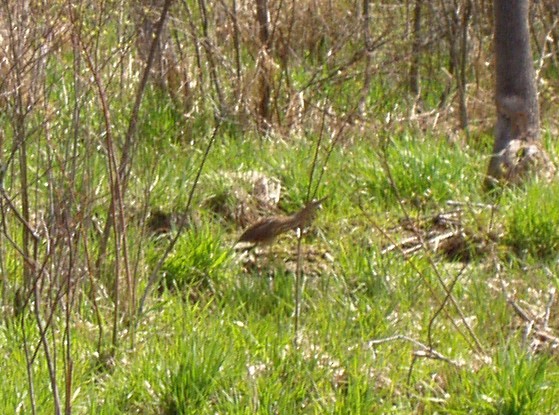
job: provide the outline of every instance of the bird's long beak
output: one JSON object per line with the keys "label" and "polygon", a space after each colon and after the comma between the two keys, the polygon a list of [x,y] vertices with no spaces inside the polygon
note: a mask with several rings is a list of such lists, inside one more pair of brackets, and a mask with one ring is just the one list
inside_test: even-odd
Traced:
{"label": "bird's long beak", "polygon": [[329,197],[327,196],[326,196],[322,198],[312,202],[314,204],[319,208],[323,207],[322,206],[322,203]]}

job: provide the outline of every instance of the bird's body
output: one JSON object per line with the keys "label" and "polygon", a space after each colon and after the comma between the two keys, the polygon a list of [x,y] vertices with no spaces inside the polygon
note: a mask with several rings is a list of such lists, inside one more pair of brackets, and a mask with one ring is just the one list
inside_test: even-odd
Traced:
{"label": "bird's body", "polygon": [[320,205],[326,198],[310,202],[302,209],[294,214],[287,216],[274,216],[262,219],[249,227],[245,230],[237,242],[251,242],[257,245],[269,245],[273,243],[275,239],[279,235],[298,228],[302,229],[310,224],[314,219],[316,215],[316,211]]}

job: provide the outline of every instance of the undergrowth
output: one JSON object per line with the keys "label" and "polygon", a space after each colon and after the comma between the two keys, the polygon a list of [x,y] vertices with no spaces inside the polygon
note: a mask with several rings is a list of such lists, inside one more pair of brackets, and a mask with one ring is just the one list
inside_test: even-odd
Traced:
{"label": "undergrowth", "polygon": [[[277,27],[266,62],[249,2],[238,2],[238,22],[226,2],[193,2],[177,2],[167,40],[161,62],[173,76],[138,86],[146,67],[131,20],[140,11],[114,1],[73,8],[55,1],[34,26],[9,36],[10,54],[23,60],[2,72],[0,186],[2,216],[0,246],[0,413],[161,414],[307,414],[414,413],[559,414],[558,317],[559,190],[557,184],[534,182],[485,194],[481,189],[492,141],[487,107],[492,100],[485,63],[490,61],[487,35],[470,48],[477,62],[467,86],[471,123],[469,131],[456,131],[456,74],[446,54],[446,45],[434,25],[421,60],[422,89],[416,97],[407,90],[409,64],[410,26],[397,25],[410,15],[401,2],[364,2],[383,19],[372,18],[369,36],[377,40],[371,50],[363,48],[361,12],[349,12],[356,2],[294,2],[272,13]],[[245,226],[262,216],[291,214],[304,206],[309,197],[327,197],[314,223],[298,237],[293,232],[279,237],[275,244],[244,251],[235,245]],[[246,176],[255,172],[282,185],[279,203],[256,201],[256,191]],[[541,85],[556,85],[557,75],[542,56]],[[558,152],[551,120],[543,136],[552,156]],[[435,5],[425,10],[432,21],[447,8]],[[261,115],[258,104],[268,96],[270,113]],[[153,67],[145,73],[156,79],[158,71]],[[294,301],[300,287],[300,308]]]}
{"label": "undergrowth", "polygon": [[[96,351],[95,321],[81,318],[74,329],[74,384],[81,385],[72,398],[75,410],[103,414],[128,413],[380,413],[421,410],[430,413],[553,413],[559,367],[546,351],[534,353],[521,338],[516,315],[505,299],[490,261],[497,261],[515,298],[538,308],[558,281],[549,278],[533,258],[540,258],[552,275],[558,270],[552,256],[556,245],[554,188],[538,184],[508,191],[499,201],[492,221],[503,224],[504,238],[494,246],[495,257],[488,256],[464,265],[422,251],[407,259],[397,252],[381,253],[389,242],[378,228],[387,230],[407,216],[413,220],[447,210],[447,199],[467,203],[487,203],[477,190],[480,178],[472,164],[483,163],[475,151],[451,150],[436,138],[412,142],[406,138],[389,145],[384,153],[394,168],[383,170],[384,156],[364,145],[334,151],[323,180],[331,197],[314,225],[322,231],[305,239],[309,247],[317,244],[335,260],[320,273],[306,276],[297,347],[293,344],[294,274],[283,266],[296,240],[288,236],[280,241],[269,263],[265,252],[256,258],[257,268],[250,270],[230,248],[241,230],[211,212],[201,212],[202,223],[186,229],[160,271],[165,289],[155,291],[135,331],[134,350],[121,349],[106,361]],[[25,338],[38,340],[37,327],[24,315],[1,327],[2,358],[1,410],[7,413],[27,406],[25,349],[9,346]],[[257,169],[297,186],[296,177],[306,174],[298,160],[309,149],[303,140],[300,147],[271,145],[278,159]],[[228,141],[227,145],[218,147],[208,163],[213,171],[242,169],[242,154],[248,154],[246,142]],[[49,399],[47,375],[43,360],[32,364],[38,401]],[[137,233],[135,238],[154,238],[145,266],[152,268],[166,245],[166,237]],[[445,296],[438,283],[440,277],[448,288],[454,280],[453,295],[466,319],[462,320],[454,307],[446,306],[444,314],[437,311]],[[433,346],[451,362],[422,358],[412,340]],[[471,212],[468,221],[480,220],[480,230],[488,225],[488,212]],[[154,195],[176,180],[169,173],[153,186]],[[283,205],[289,209],[304,189],[283,194]],[[517,252],[530,254],[531,262],[502,261]],[[209,181],[199,189],[200,203],[215,190]],[[484,349],[478,350],[472,337],[462,328],[468,321]],[[229,167],[220,156],[226,151],[239,155]],[[88,298],[81,298],[81,307],[92,307]],[[267,154],[265,144],[255,153]],[[391,234],[393,242],[404,235]],[[404,212],[397,198],[404,200]],[[132,338],[123,336],[123,345]],[[431,169],[434,158],[438,169]]]}

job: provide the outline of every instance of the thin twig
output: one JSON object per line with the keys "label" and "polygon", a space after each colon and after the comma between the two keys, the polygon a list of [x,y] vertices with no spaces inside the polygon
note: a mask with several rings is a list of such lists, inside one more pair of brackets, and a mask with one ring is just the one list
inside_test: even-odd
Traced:
{"label": "thin twig", "polygon": [[[120,228],[114,227],[115,247],[114,304],[114,310],[112,340],[112,345],[115,350],[118,345],[118,325],[120,314],[120,275],[121,247],[126,245],[124,214],[123,213],[123,196],[121,182],[116,161],[111,117],[106,90],[96,67],[90,54],[87,49],[83,44],[80,36],[77,37],[82,46],[85,57],[86,63],[93,76],[94,81],[97,87],[98,95],[105,124],[105,142],[108,161],[108,167],[111,196],[111,200],[108,217],[114,220],[118,217]],[[130,281],[130,275],[127,257],[127,250],[125,249],[123,253],[127,281]],[[106,226],[105,231],[112,229]],[[99,259],[102,253],[100,252]]]}
{"label": "thin twig", "polygon": [[507,291],[504,281],[498,273],[499,283],[500,283],[502,292],[506,300],[507,304],[509,304],[520,318],[525,322],[531,322],[535,319],[527,314],[528,313],[519,305],[516,302]]}
{"label": "thin twig", "polygon": [[460,368],[462,364],[447,357],[430,346],[428,346],[417,340],[409,336],[405,335],[398,334],[389,337],[378,339],[371,340],[366,343],[370,346],[374,346],[394,341],[401,340],[409,342],[420,348],[420,350],[414,351],[414,356],[432,359],[440,360],[453,365]]}
{"label": "thin twig", "polygon": [[[450,315],[447,309],[445,307],[443,310],[446,316],[457,331],[468,343],[472,348],[476,348],[483,353],[483,348],[475,340],[478,338],[473,333],[462,312],[460,313],[463,321],[474,340],[475,344],[464,334],[458,325]],[[435,301],[439,302],[443,301],[439,297],[438,293],[433,286],[415,264],[411,261],[407,260],[409,265],[413,268],[416,273],[422,277],[424,282],[431,293]],[[365,217],[371,224],[376,229],[393,244],[397,244],[393,240],[370,216],[365,210],[360,201],[359,202],[359,207]],[[448,296],[448,290],[445,284],[443,284],[443,288],[445,292]],[[402,255],[406,257],[405,253],[402,248],[398,247]],[[455,306],[456,301],[453,296],[449,297]],[[442,278],[439,274],[439,278],[442,279]]]}
{"label": "thin twig", "polygon": [[[141,79],[137,89],[133,108],[130,116],[128,129],[125,138],[122,150],[121,159],[117,169],[120,191],[122,197],[116,200],[122,202],[127,188],[127,184],[134,154],[134,140],[137,128],[137,124],[140,108],[153,64],[161,35],[172,0],[166,0],[162,9],[160,18],[156,25],[147,61],[144,67]],[[96,268],[98,269],[104,257],[111,229],[116,217],[113,197],[110,203],[109,212],[111,212],[106,221],[96,263]],[[123,207],[121,202],[118,211],[121,222],[121,227],[125,228]],[[91,69],[93,64],[88,62],[88,65]],[[127,249],[127,244],[125,243],[123,248]],[[126,260],[125,265],[127,266],[127,255],[125,255]],[[82,43],[81,39],[78,35],[78,40]],[[82,47],[86,53],[86,48]],[[102,107],[104,110],[109,108]]]}
{"label": "thin twig", "polygon": [[[455,298],[449,290],[442,276],[431,255],[427,255],[426,257],[437,278],[440,285],[448,296],[451,302],[458,313],[468,333],[473,340],[479,353],[484,353],[484,349],[481,343],[468,322],[461,308]],[[411,218],[399,194],[399,191],[395,181],[392,175],[392,171],[387,161],[386,154],[382,154],[380,158],[381,162],[383,165],[392,190],[395,194],[397,202],[406,218],[409,222]],[[416,231],[416,235],[423,241],[422,236]],[[425,277],[423,281],[428,281]],[[423,276],[422,272],[418,273]],[[451,321],[455,324],[452,318]]]}
{"label": "thin twig", "polygon": [[[150,274],[146,287],[140,301],[137,312],[136,325],[143,314],[143,310],[146,299],[153,286],[160,278],[159,272],[165,261],[174,248],[187,225],[187,221],[181,221],[176,233],[155,267]],[[196,189],[204,167],[212,147],[216,140],[221,124],[220,121],[214,128],[214,130],[206,148],[199,166],[193,183],[190,189],[189,195],[186,206],[186,211],[189,212],[192,202],[194,193]]]}
{"label": "thin twig", "polygon": [[447,293],[438,307],[433,314],[429,322],[427,331],[427,335],[430,347],[432,347],[433,343],[432,333],[433,331],[433,326],[436,319],[442,311],[449,300],[453,289],[455,285],[463,274],[468,265],[464,264],[453,280],[452,280],[450,286],[449,284]]}
{"label": "thin twig", "polygon": [[295,300],[294,323],[294,336],[293,340],[294,346],[296,349],[298,345],[299,334],[300,318],[301,303],[302,289],[302,267],[301,260],[302,256],[301,252],[302,244],[302,231],[299,227],[297,230],[297,254],[295,286]]}
{"label": "thin twig", "polygon": [[556,288],[552,287],[549,292],[549,296],[548,300],[546,304],[544,319],[543,328],[545,329],[543,330],[548,329],[549,325],[549,321],[551,313],[551,309],[553,305],[555,302],[555,298]]}
{"label": "thin twig", "polygon": [[139,112],[145,91],[151,72],[162,31],[166,21],[169,9],[174,0],[165,0],[161,12],[160,18],[156,24],[149,52],[148,58],[145,65],[140,82],[136,91],[136,95],[133,108],[130,116],[128,129],[125,136],[125,141],[122,150],[122,157],[119,166],[119,173],[121,181],[125,187],[131,168],[134,153],[132,150],[139,116]]}

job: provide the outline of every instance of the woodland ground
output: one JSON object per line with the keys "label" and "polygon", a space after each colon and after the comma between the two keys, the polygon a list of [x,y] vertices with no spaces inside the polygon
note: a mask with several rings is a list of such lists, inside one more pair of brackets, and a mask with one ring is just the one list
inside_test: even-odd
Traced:
{"label": "woodland ground", "polygon": [[[53,47],[35,79],[43,80],[35,92],[42,95],[21,113],[21,89],[14,88],[0,117],[2,158],[1,203],[0,414],[53,414],[56,396],[69,414],[559,414],[559,256],[559,183],[528,182],[525,186],[482,189],[492,144],[493,110],[489,22],[475,20],[470,27],[472,63],[467,72],[468,131],[457,129],[457,72],[450,73],[445,42],[440,42],[434,23],[461,21],[432,19],[420,65],[423,89],[414,97],[407,90],[408,61],[398,53],[410,47],[409,21],[405,27],[402,2],[372,2],[371,36],[378,41],[370,60],[358,52],[362,42],[349,3],[318,2],[333,13],[311,15],[315,2],[296,19],[287,38],[278,18],[277,46],[291,40],[289,67],[272,64],[264,72],[273,87],[275,111],[270,131],[259,130],[253,110],[262,93],[252,84],[263,58],[259,55],[251,6],[240,10],[241,47],[235,79],[231,26],[210,25],[216,74],[232,111],[220,119],[214,80],[208,74],[211,52],[202,48],[201,2],[178,2],[171,22],[182,45],[184,72],[192,74],[193,96],[184,106],[150,82],[136,117],[131,115],[143,63],[135,54],[134,25],[127,20],[126,2],[94,2],[83,10],[83,25],[61,19],[61,27],[75,37],[65,46]],[[294,232],[282,236],[272,247],[244,253],[232,248],[246,226],[260,216],[293,213],[312,197],[327,197],[312,226],[298,239]],[[543,142],[554,161],[558,153],[556,111],[557,72],[550,57],[541,57],[539,71]],[[125,196],[119,198],[115,157],[130,162]],[[266,207],[261,203],[275,183],[282,184],[278,204]],[[129,155],[124,151],[130,120],[138,121]],[[306,19],[315,18],[325,30],[317,41]],[[104,242],[103,229],[112,213],[117,220]],[[215,20],[229,18],[214,1]],[[27,295],[22,294],[26,274],[33,275]],[[30,223],[21,220],[27,199]],[[261,180],[256,187],[249,172],[257,172]],[[428,13],[446,11],[433,6]]]}
{"label": "woodland ground", "polygon": [[[382,152],[373,144],[376,138],[363,135],[360,140],[333,150],[318,193],[329,196],[312,227],[302,238],[301,259],[304,283],[296,346],[294,328],[294,263],[298,255],[295,235],[285,235],[272,248],[272,259],[264,255],[242,260],[230,249],[241,230],[225,213],[239,203],[225,174],[250,168],[282,180],[281,208],[291,212],[304,200],[314,142],[310,140],[256,142],[223,136],[212,151],[197,191],[196,218],[187,228],[163,268],[165,282],[150,300],[134,332],[122,332],[121,344],[113,358],[96,353],[98,332],[86,297],[77,296],[82,313],[72,317],[73,407],[76,413],[496,413],[556,413],[558,409],[559,367],[557,360],[557,266],[559,190],[556,184],[531,183],[524,188],[507,189],[488,194],[481,192],[489,135],[475,145],[450,145],[443,136],[427,136],[412,130],[390,137]],[[149,173],[157,183],[152,196],[153,205],[166,212],[180,212],[195,163],[196,146],[166,142],[156,153],[146,150],[141,162],[157,168]],[[29,413],[26,362],[22,342],[38,338],[36,325],[31,318],[1,325],[2,377],[0,381],[1,413]],[[40,358],[32,367],[39,413],[52,412],[47,369]],[[146,264],[152,266],[165,247],[168,236],[147,234]],[[416,246],[417,250],[407,255],[401,251]]]}

